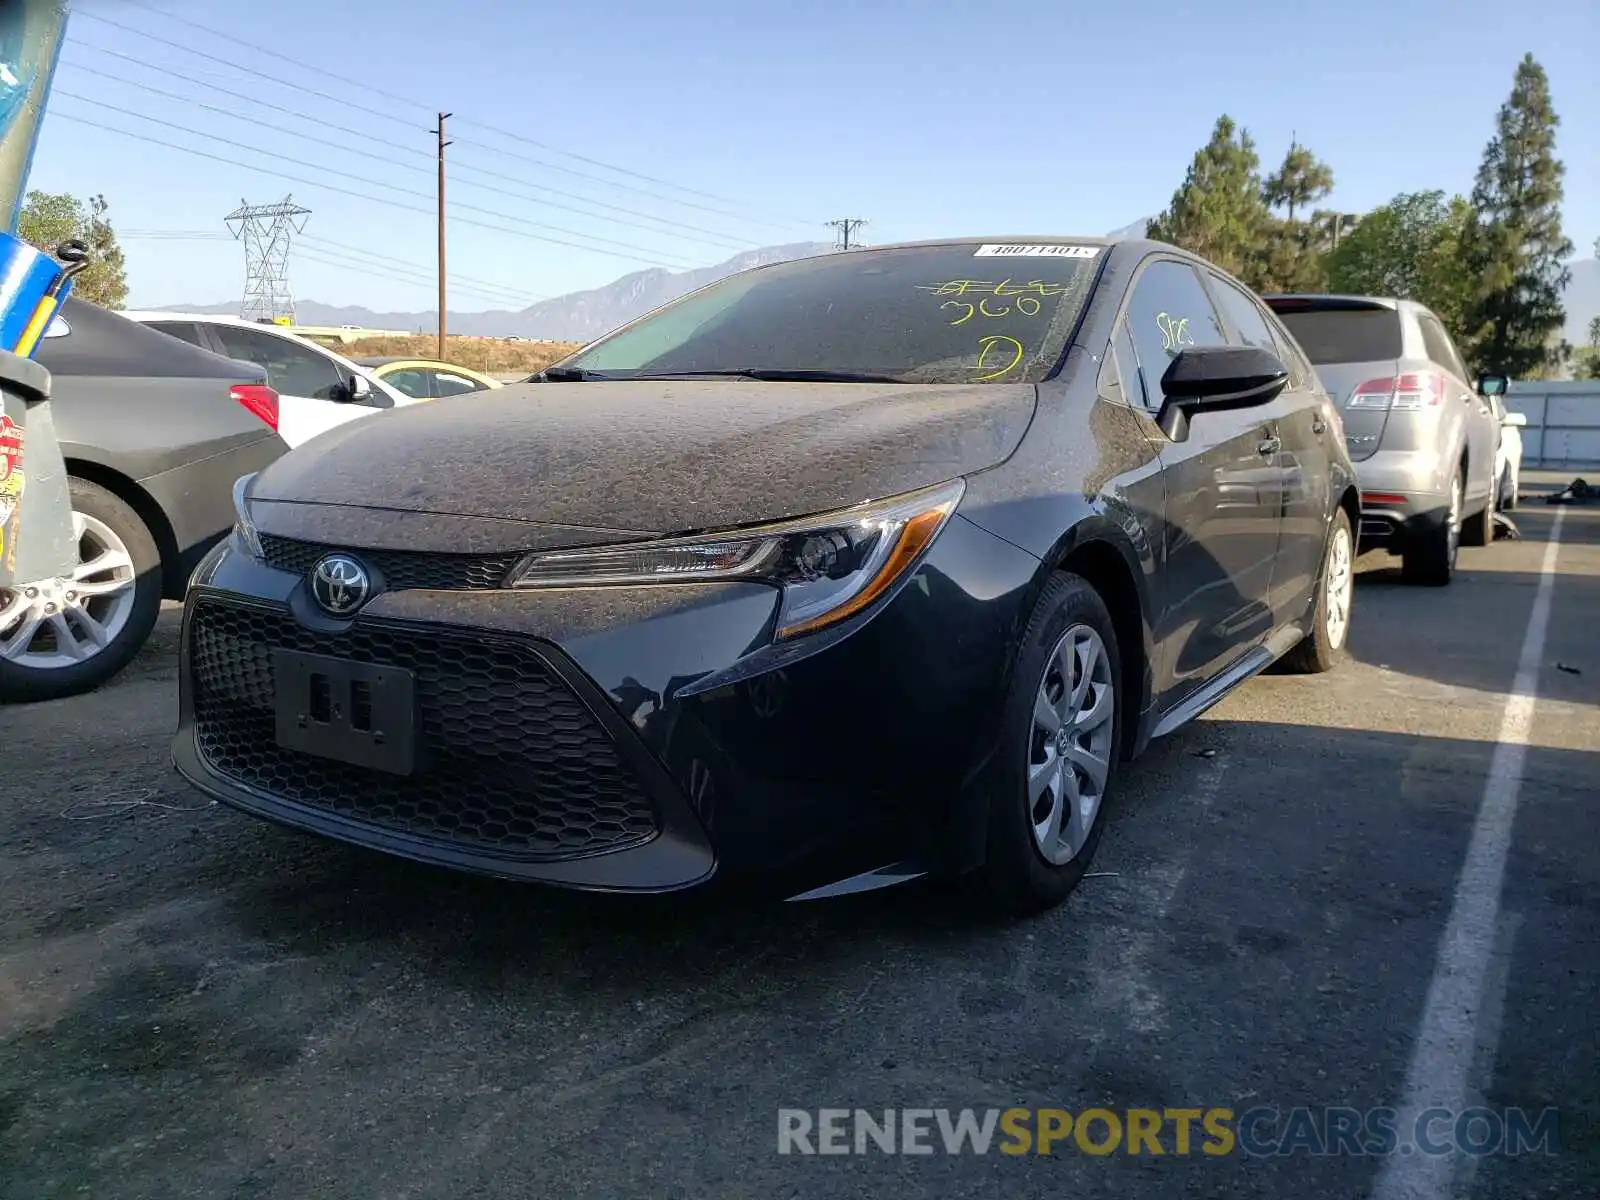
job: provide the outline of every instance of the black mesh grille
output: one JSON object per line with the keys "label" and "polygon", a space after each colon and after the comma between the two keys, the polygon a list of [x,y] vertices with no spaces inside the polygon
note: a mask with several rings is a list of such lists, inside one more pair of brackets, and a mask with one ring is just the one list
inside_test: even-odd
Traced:
{"label": "black mesh grille", "polygon": [[[517,555],[479,555],[363,549],[351,552],[360,560],[378,570],[388,589],[485,590],[499,587],[517,559]],[[309,572],[318,559],[342,548],[269,535],[259,535],[265,561],[274,568],[300,574]]]}
{"label": "black mesh grille", "polygon": [[[521,858],[559,858],[617,848],[644,840],[656,831],[653,807],[602,725],[536,653],[516,646],[359,624],[344,634],[324,634],[305,629],[286,613],[200,600],[191,617],[190,646],[194,720],[199,752],[218,774],[261,791],[362,822],[468,848]],[[290,649],[397,667],[415,673],[420,737],[429,757],[414,776],[395,776],[281,748],[275,741],[273,649]]]}

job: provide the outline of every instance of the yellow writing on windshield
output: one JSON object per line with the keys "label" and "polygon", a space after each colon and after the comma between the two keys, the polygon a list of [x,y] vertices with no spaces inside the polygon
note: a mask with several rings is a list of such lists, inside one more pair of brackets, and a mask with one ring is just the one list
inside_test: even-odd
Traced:
{"label": "yellow writing on windshield", "polygon": [[[981,295],[1001,297],[1025,296],[1034,297],[1050,297],[1062,295],[1067,289],[1067,285],[1034,279],[1018,285],[1008,278],[999,282],[967,279],[950,280],[938,285],[915,285],[917,289],[925,291],[937,296],[954,296]],[[1033,311],[1037,313],[1037,300]]]}
{"label": "yellow writing on windshield", "polygon": [[1004,361],[1004,365],[986,374],[976,376],[977,381],[987,381],[997,379],[1013,371],[1021,362],[1025,353],[1024,345],[1017,339],[1002,335],[989,335],[980,339],[980,353],[974,369],[983,370],[993,362]]}

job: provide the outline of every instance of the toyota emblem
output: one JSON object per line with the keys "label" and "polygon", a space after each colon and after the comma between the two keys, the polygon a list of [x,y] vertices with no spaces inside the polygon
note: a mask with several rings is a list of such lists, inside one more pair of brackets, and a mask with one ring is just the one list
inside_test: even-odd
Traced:
{"label": "toyota emblem", "polygon": [[348,616],[358,610],[366,601],[371,591],[371,582],[366,569],[353,558],[341,553],[323,557],[314,567],[311,573],[310,586],[313,597],[321,608],[334,616]]}

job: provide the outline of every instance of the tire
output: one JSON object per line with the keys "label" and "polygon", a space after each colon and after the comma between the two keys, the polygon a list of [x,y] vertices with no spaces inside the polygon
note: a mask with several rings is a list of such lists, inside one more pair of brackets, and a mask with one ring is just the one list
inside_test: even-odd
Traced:
{"label": "tire", "polygon": [[1497,506],[1498,488],[1496,480],[1496,486],[1491,487],[1483,509],[1463,522],[1462,540],[1465,545],[1476,547],[1486,547],[1492,545],[1494,539],[1495,525],[1494,518]]}
{"label": "tire", "polygon": [[1507,512],[1513,511],[1517,507],[1519,486],[1518,474],[1508,465],[1506,472],[1505,489],[1503,493],[1500,505],[1501,510]]}
{"label": "tire", "polygon": [[1311,674],[1329,671],[1341,663],[1347,655],[1348,636],[1353,604],[1355,547],[1348,514],[1339,508],[1331,525],[1321,571],[1317,582],[1311,629],[1280,661],[1287,673]]}
{"label": "tire", "polygon": [[[74,521],[80,533],[80,552],[120,551],[127,565],[78,576],[63,581],[41,581],[31,602],[24,587],[0,592],[0,702],[34,702],[81,694],[100,686],[121,671],[142,648],[159,614],[162,586],[160,555],[152,535],[135,511],[120,498],[97,484],[74,477],[69,482]],[[54,616],[61,616],[65,608],[68,629],[88,653],[74,661],[63,653],[57,630],[51,628],[46,605],[55,603]],[[111,636],[96,648],[73,611],[86,612]],[[85,597],[72,584],[104,587],[126,578],[125,586]],[[36,617],[41,621],[24,648],[20,644],[22,623]]]}
{"label": "tire", "polygon": [[1414,540],[1405,547],[1402,559],[1402,577],[1406,582],[1426,586],[1447,586],[1453,578],[1459,545],[1460,517],[1464,484],[1462,473],[1458,472],[1452,483],[1452,492],[1445,521],[1425,536]]}
{"label": "tire", "polygon": [[[1123,690],[1119,647],[1106,605],[1094,588],[1080,576],[1063,573],[1051,578],[1036,604],[1020,644],[1003,713],[1002,759],[989,809],[986,858],[981,877],[987,898],[1015,915],[1030,915],[1058,905],[1078,885],[1092,860],[1104,828],[1105,813],[1116,783],[1122,746]],[[1060,753],[1064,742],[1050,736],[1036,716],[1036,700],[1054,697],[1055,712],[1074,710],[1062,663],[1078,664],[1077,655],[1066,647],[1095,648],[1083,702],[1096,717],[1092,725],[1061,726],[1080,729],[1076,754],[1088,749],[1105,767],[1092,812],[1075,825],[1056,823],[1048,836],[1036,833],[1035,805],[1030,800],[1030,778],[1046,779],[1050,785],[1037,793],[1041,810],[1067,810],[1065,767],[1083,792],[1078,770]]]}

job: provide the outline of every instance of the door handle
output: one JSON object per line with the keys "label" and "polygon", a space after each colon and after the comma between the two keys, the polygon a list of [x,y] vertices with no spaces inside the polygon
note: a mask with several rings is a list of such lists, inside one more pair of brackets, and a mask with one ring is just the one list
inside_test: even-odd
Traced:
{"label": "door handle", "polygon": [[1276,436],[1272,436],[1261,440],[1258,444],[1258,453],[1264,456],[1269,456],[1277,453],[1281,448],[1281,439]]}

